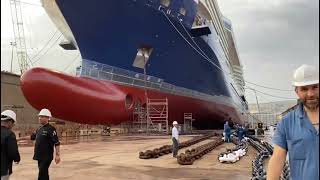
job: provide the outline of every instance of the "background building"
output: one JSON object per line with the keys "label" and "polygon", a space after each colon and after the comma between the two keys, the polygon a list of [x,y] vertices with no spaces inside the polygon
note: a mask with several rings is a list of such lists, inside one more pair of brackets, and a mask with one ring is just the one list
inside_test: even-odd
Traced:
{"label": "background building", "polygon": [[[17,116],[17,122],[13,130],[16,132],[17,137],[22,136],[28,135],[35,131],[39,126],[37,113],[38,115],[39,111],[34,108],[28,103],[24,97],[20,87],[20,76],[9,72],[5,72],[1,71],[1,112],[6,109],[10,109],[16,112]],[[60,136],[73,136],[79,134],[80,125],[75,123],[69,122],[64,121],[60,119],[53,118],[51,122],[56,127],[57,131]]]}
{"label": "background building", "polygon": [[265,103],[259,103],[259,105],[260,113],[257,106],[257,104],[249,104],[249,108],[250,112],[254,117],[258,119],[265,125],[267,125],[267,126],[276,124],[279,120],[281,120],[283,116],[282,117],[283,112],[287,111],[287,110],[297,104],[297,101],[295,100],[290,100],[286,101],[281,101]]}

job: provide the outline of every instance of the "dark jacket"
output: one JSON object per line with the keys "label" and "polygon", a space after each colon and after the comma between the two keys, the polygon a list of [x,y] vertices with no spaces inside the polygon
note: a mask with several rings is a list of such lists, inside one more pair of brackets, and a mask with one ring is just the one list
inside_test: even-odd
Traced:
{"label": "dark jacket", "polygon": [[52,125],[48,124],[46,124],[39,128],[35,133],[31,135],[31,140],[35,140],[34,156],[33,159],[36,160],[43,160],[41,161],[48,160],[48,161],[53,160],[54,145],[55,146],[59,146],[60,144],[57,134],[56,130]]}
{"label": "dark jacket", "polygon": [[238,138],[242,138],[244,134],[244,129],[242,127],[238,127],[237,130],[237,132]]}
{"label": "dark jacket", "polygon": [[224,124],[224,131],[226,134],[227,135],[231,134],[231,129],[229,125],[228,124]]}
{"label": "dark jacket", "polygon": [[12,167],[13,161],[18,162],[20,162],[20,154],[19,154],[17,142],[15,134],[9,129],[5,127],[1,126],[1,176],[3,176],[12,174]]}

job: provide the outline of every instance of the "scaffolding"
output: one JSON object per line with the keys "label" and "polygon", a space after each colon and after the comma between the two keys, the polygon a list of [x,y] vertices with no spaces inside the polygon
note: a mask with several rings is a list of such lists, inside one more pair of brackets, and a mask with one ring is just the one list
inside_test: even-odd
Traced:
{"label": "scaffolding", "polygon": [[138,133],[146,132],[147,126],[147,122],[146,111],[144,107],[136,107],[133,112],[133,118],[132,125],[130,129],[130,132],[140,132]]}
{"label": "scaffolding", "polygon": [[159,134],[164,133],[168,134],[169,132],[168,119],[168,100],[167,98],[163,99],[151,99],[147,98],[147,102],[145,106],[146,107],[139,106],[134,109],[133,114],[133,119],[131,125],[130,132],[139,133],[148,133],[146,134],[152,133]]}
{"label": "scaffolding", "polygon": [[147,133],[153,132],[164,133],[169,134],[168,117],[168,100],[167,98],[163,99],[151,99],[147,98],[147,105],[146,103],[147,109]]}
{"label": "scaffolding", "polygon": [[183,132],[186,133],[192,133],[192,123],[195,119],[194,118],[193,120],[192,113],[184,113],[184,119]]}

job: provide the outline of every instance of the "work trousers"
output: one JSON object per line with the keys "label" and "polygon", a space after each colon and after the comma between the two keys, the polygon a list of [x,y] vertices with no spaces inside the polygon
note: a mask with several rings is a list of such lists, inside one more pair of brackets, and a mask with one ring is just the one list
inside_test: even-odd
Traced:
{"label": "work trousers", "polygon": [[226,140],[225,140],[228,144],[231,140],[231,136],[230,138],[231,134],[230,133],[226,133],[226,137],[225,135]]}
{"label": "work trousers", "polygon": [[39,169],[38,180],[49,180],[49,172],[48,170],[50,165],[52,161],[53,160],[38,160],[38,167]]}
{"label": "work trousers", "polygon": [[174,138],[172,138],[173,143],[173,147],[172,145],[173,151],[172,149],[173,153],[173,157],[176,157],[178,153],[179,145],[178,141]]}

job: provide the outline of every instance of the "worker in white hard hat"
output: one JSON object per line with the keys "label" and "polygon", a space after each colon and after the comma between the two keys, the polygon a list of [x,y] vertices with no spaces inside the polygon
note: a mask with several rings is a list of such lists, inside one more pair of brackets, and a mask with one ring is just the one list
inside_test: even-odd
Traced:
{"label": "worker in white hard hat", "polygon": [[17,143],[16,137],[12,129],[16,121],[16,113],[11,110],[6,110],[1,113],[1,180],[8,180],[10,176],[12,173],[12,167],[13,161],[18,164],[20,161],[20,156]]}
{"label": "worker in white hard hat", "polygon": [[179,147],[179,132],[177,128],[178,128],[178,124],[177,121],[174,121],[173,124],[172,133],[173,149],[173,157],[176,157],[178,153]]}
{"label": "worker in white hard hat", "polygon": [[279,179],[286,160],[287,152],[289,155],[290,175],[292,180],[303,180],[301,179],[315,180],[319,179],[319,70],[315,66],[303,65],[294,71],[293,84],[296,93],[299,99],[298,103],[295,109],[288,113],[277,125],[276,131],[273,138],[274,148],[273,154],[269,162],[268,167],[267,178],[268,180]]}
{"label": "worker in white hard hat", "polygon": [[43,109],[38,113],[39,122],[41,126],[36,132],[31,135],[31,140],[35,140],[34,154],[33,159],[38,161],[39,174],[38,175],[38,180],[49,180],[49,172],[48,170],[53,159],[54,150],[55,148],[55,162],[57,165],[60,161],[60,144],[55,127],[49,124],[49,121],[52,117],[51,112],[47,109]]}

